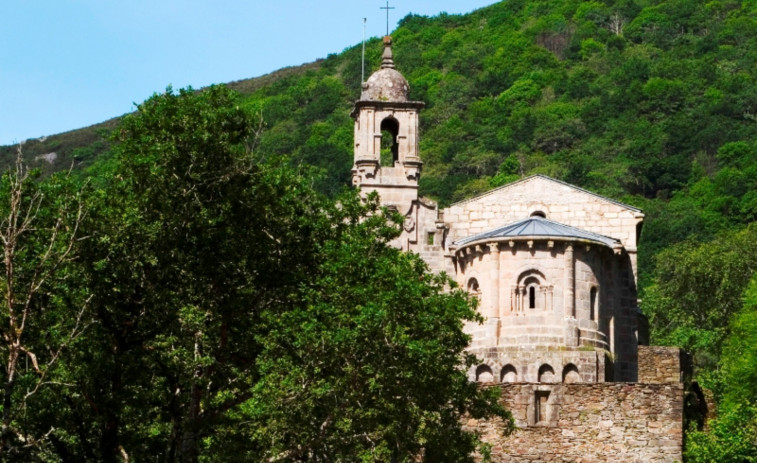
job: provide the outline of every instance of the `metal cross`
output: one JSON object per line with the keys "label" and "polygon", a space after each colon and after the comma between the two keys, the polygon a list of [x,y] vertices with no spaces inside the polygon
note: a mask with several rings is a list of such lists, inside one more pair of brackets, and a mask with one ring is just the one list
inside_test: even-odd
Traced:
{"label": "metal cross", "polygon": [[394,7],[390,7],[389,4],[389,0],[387,0],[386,5],[386,7],[380,7],[380,9],[382,9],[386,10],[387,18],[387,30],[386,34],[388,37],[389,33],[389,10],[392,10],[396,8]]}

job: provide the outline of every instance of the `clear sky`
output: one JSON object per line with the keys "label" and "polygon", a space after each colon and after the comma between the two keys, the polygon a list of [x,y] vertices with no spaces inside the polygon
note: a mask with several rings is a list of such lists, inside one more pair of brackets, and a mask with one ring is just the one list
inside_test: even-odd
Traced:
{"label": "clear sky", "polygon": [[[87,126],[132,111],[134,102],[140,102],[171,84],[175,88],[190,86],[197,88],[262,75],[280,68],[309,62],[359,43],[363,35],[363,17],[367,18],[367,37],[384,35],[386,28],[386,0],[1,0],[0,5],[0,146]],[[491,4],[497,0],[390,0],[390,29],[394,29],[398,20],[410,13],[432,16],[444,11],[451,14],[464,13]]]}

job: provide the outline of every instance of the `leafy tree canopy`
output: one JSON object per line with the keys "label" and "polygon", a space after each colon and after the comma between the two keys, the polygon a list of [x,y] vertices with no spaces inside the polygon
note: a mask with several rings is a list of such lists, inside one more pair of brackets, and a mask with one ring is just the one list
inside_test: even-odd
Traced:
{"label": "leafy tree canopy", "polygon": [[[332,200],[313,190],[309,172],[294,170],[286,160],[253,151],[259,121],[240,105],[238,95],[222,86],[200,91],[170,89],[146,101],[114,131],[114,156],[86,198],[89,213],[80,225],[87,241],[77,241],[75,266],[65,275],[72,281],[50,289],[55,301],[71,299],[82,291],[87,300],[86,327],[46,379],[59,385],[26,410],[23,422],[8,418],[19,436],[50,430],[18,454],[18,461],[278,461],[411,462],[421,454],[434,461],[471,461],[474,450],[485,452],[475,434],[462,430],[462,417],[502,417],[511,426],[510,415],[497,404],[496,390],[481,389],[467,380],[465,369],[475,361],[463,353],[469,338],[461,332],[465,321],[479,321],[472,300],[443,275],[432,275],[420,259],[387,246],[400,232],[401,218],[379,208],[376,196],[363,200],[351,189]],[[27,332],[29,346],[44,344],[50,335],[44,331],[70,327],[65,324],[43,324]],[[26,265],[33,265],[33,252],[18,257]],[[70,323],[72,315],[61,310],[56,313]],[[24,371],[34,386],[34,371]]]}

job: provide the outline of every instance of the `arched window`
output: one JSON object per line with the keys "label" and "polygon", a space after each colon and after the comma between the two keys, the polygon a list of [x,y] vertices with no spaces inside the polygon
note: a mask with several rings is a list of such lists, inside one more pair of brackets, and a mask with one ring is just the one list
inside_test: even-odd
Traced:
{"label": "arched window", "polygon": [[513,310],[518,311],[523,311],[526,309],[539,309],[548,311],[552,310],[552,288],[546,284],[546,280],[543,273],[536,269],[531,269],[521,273],[516,280],[517,284],[512,287],[512,291]]}
{"label": "arched window", "polygon": [[476,278],[470,278],[467,285],[467,289],[469,293],[475,296],[480,298],[481,294],[481,290],[480,289],[479,284]]}
{"label": "arched window", "polygon": [[577,368],[574,364],[569,364],[564,367],[563,371],[562,378],[563,383],[576,383],[581,381],[580,375]]}
{"label": "arched window", "polygon": [[543,383],[555,383],[555,374],[554,370],[551,366],[547,364],[543,364],[539,369],[538,374],[538,382]]}
{"label": "arched window", "polygon": [[539,301],[537,297],[539,291],[541,287],[541,283],[538,277],[534,276],[531,276],[525,279],[524,284],[526,291],[526,301],[524,302],[529,309],[543,308],[543,301]]}
{"label": "arched window", "polygon": [[494,376],[491,369],[488,365],[479,365],[476,370],[476,381],[479,382],[485,383],[494,381]]}
{"label": "arched window", "polygon": [[517,381],[517,372],[516,368],[512,365],[508,364],[502,368],[500,376],[501,376],[501,383],[513,383]]}
{"label": "arched window", "polygon": [[382,167],[393,167],[398,160],[398,145],[399,123],[394,117],[387,117],[386,119],[382,120],[380,128],[382,133],[381,144],[381,157],[380,159]]}
{"label": "arched window", "polygon": [[535,309],[536,307],[536,290],[535,286],[530,286],[528,289],[529,308],[531,309]]}
{"label": "arched window", "polygon": [[533,212],[529,215],[532,217],[537,217],[546,218],[546,214],[542,211],[538,210]]}
{"label": "arched window", "polygon": [[590,293],[590,309],[589,314],[590,320],[594,321],[598,319],[598,289],[596,286],[591,288]]}

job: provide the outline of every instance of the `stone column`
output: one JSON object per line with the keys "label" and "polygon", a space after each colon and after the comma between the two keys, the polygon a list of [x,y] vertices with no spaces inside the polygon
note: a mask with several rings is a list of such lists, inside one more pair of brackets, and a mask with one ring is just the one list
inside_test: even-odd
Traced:
{"label": "stone column", "polygon": [[553,302],[553,294],[554,286],[550,285],[548,288],[548,306],[547,308],[549,312],[552,312],[554,307]]}
{"label": "stone column", "polygon": [[575,318],[576,315],[575,310],[575,296],[574,292],[575,284],[575,263],[573,246],[571,244],[567,244],[565,248],[565,294],[564,296],[565,312],[566,317]]}
{"label": "stone column", "polygon": [[500,265],[499,261],[500,257],[500,251],[497,243],[488,243],[487,245],[489,248],[491,264],[490,275],[490,285],[491,289],[490,294],[490,301],[488,317],[492,318],[496,318],[500,317],[500,269]]}
{"label": "stone column", "polygon": [[550,308],[548,304],[548,289],[546,286],[542,286],[539,288],[541,295],[542,300],[543,298],[543,306],[542,310],[545,311],[549,311]]}

